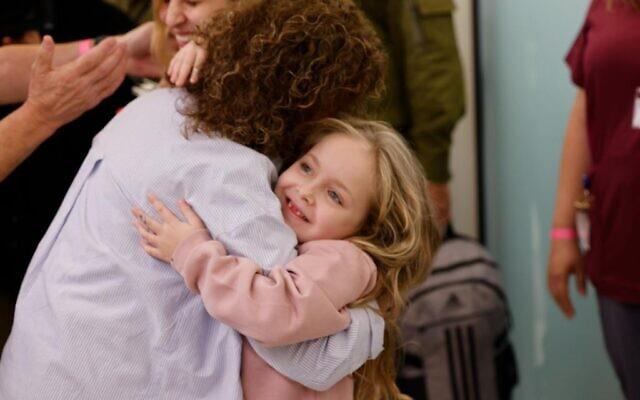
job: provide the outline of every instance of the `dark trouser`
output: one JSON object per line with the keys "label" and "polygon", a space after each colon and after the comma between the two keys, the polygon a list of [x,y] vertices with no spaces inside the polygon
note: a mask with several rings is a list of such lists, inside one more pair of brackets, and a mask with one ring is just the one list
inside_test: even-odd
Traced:
{"label": "dark trouser", "polygon": [[606,348],[627,399],[632,400],[640,400],[640,304],[627,304],[621,303],[599,294],[598,298],[599,308]]}

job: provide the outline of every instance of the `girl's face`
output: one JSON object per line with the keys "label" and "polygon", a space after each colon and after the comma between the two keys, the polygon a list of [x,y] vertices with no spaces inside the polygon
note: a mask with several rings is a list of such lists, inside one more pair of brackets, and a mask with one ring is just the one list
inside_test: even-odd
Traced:
{"label": "girl's face", "polygon": [[335,240],[347,238],[354,235],[359,231],[367,216],[374,198],[375,178],[375,162],[370,145],[364,141],[341,134],[332,134],[325,137],[307,153],[281,175],[276,185],[275,192],[281,204],[285,221],[295,232],[300,243],[312,240],[330,239]]}
{"label": "girl's face", "polygon": [[204,24],[215,12],[228,6],[230,0],[165,0],[165,5],[160,8],[160,18],[167,26],[169,34],[174,37],[179,47],[181,47],[188,43],[198,27]]}

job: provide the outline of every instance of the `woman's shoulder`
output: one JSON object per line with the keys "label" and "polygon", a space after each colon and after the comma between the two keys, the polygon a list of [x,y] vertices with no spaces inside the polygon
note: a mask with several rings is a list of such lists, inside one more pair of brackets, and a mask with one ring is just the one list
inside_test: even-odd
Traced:
{"label": "woman's shoulder", "polygon": [[178,112],[180,103],[184,97],[184,91],[175,89],[158,89],[141,96],[133,100],[120,110],[115,116],[107,125],[103,131],[127,131],[131,129],[137,131],[141,131],[140,127],[146,127],[154,129],[165,127],[166,128],[172,127],[176,125],[181,125],[184,118],[180,112]]}
{"label": "woman's shoulder", "polygon": [[138,112],[146,110],[151,110],[153,116],[158,117],[162,116],[161,112],[174,111],[179,110],[180,104],[187,100],[188,94],[183,89],[171,88],[159,88],[142,95],[131,101],[121,112],[129,112],[133,111]]}

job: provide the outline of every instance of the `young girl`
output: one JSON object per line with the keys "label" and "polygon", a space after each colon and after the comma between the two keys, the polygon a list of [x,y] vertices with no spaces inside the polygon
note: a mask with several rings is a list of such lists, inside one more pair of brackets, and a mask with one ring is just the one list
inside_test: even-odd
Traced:
{"label": "young girl", "polygon": [[385,348],[381,356],[366,363],[355,375],[355,383],[347,377],[325,393],[314,392],[281,376],[260,359],[246,342],[243,351],[242,381],[245,399],[353,398],[362,399],[403,399],[394,383],[395,374],[394,361],[397,335],[395,321],[402,307],[402,293],[426,276],[438,235],[425,195],[425,178],[417,161],[402,139],[388,125],[350,118],[345,120],[326,119],[298,127],[310,132],[306,154],[281,174],[275,188],[285,221],[296,234],[300,244],[298,257],[285,266],[275,268],[265,277],[259,265],[249,260],[228,254],[223,244],[211,238],[201,220],[184,201],[178,205],[188,221],[182,222],[154,197],[149,198],[162,219],[159,223],[138,209],[134,209],[136,227],[143,238],[143,246],[149,255],[170,263],[183,277],[188,287],[200,295],[209,313],[244,334],[271,345],[281,345],[322,336],[342,330],[349,324],[348,316],[341,310],[348,305],[364,305],[375,299],[386,322]]}

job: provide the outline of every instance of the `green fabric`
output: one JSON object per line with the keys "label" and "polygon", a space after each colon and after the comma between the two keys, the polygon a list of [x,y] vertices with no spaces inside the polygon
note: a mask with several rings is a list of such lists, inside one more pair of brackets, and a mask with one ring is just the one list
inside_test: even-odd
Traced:
{"label": "green fabric", "polygon": [[382,101],[370,106],[371,114],[390,123],[403,134],[414,147],[429,180],[438,183],[448,182],[450,178],[449,159],[452,132],[456,123],[464,112],[464,92],[462,71],[456,43],[452,18],[454,7],[452,0],[360,0],[359,3],[365,13],[373,23],[387,48],[389,55],[389,66],[386,95]]}
{"label": "green fabric", "polygon": [[132,21],[139,24],[148,21],[152,20],[151,0],[103,0],[104,2],[115,6],[128,16]]}

